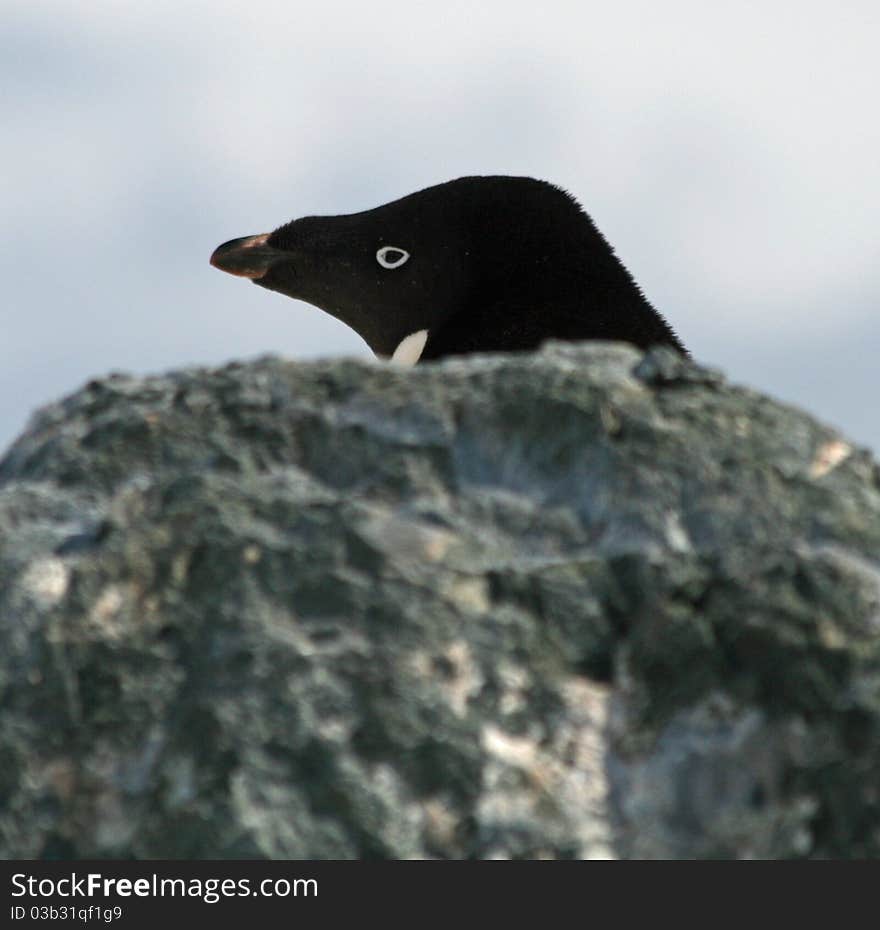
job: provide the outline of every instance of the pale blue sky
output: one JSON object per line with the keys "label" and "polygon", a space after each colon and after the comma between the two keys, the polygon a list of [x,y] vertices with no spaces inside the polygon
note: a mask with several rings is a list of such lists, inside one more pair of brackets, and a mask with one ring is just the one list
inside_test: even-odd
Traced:
{"label": "pale blue sky", "polygon": [[527,174],[560,183],[579,198],[642,286],[700,360],[724,369],[729,377],[810,410],[861,443],[880,449],[877,360],[880,355],[880,130],[875,113],[880,80],[880,7],[871,2],[608,2],[263,2],[5,1],[0,29],[0,191],[4,296],[0,309],[0,447],[21,430],[31,409],[112,370],[147,372],[273,352],[292,358],[368,353],[359,338],[320,311],[221,274],[207,265],[213,246],[235,236],[265,231],[301,214],[355,212],[458,175],[489,173]]}

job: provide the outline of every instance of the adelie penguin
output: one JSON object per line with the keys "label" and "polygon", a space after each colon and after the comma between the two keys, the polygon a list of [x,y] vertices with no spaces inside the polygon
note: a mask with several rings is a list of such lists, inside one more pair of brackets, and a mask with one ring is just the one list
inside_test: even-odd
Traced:
{"label": "adelie penguin", "polygon": [[547,340],[623,340],[642,348],[664,343],[687,355],[676,334],[645,297],[600,232],[572,196],[549,183],[524,177],[465,177],[419,191],[375,209],[348,215],[303,217],[271,232],[232,240],[217,248],[210,259],[215,267],[323,309],[357,331],[377,356],[408,364],[466,353],[532,350]]}

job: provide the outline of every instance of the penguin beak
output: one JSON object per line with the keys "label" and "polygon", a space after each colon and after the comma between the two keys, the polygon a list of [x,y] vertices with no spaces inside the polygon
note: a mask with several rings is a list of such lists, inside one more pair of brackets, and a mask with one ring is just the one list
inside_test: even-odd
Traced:
{"label": "penguin beak", "polygon": [[210,260],[211,265],[225,272],[255,280],[261,278],[277,260],[290,255],[266,244],[270,234],[266,233],[231,240],[219,246],[212,254]]}

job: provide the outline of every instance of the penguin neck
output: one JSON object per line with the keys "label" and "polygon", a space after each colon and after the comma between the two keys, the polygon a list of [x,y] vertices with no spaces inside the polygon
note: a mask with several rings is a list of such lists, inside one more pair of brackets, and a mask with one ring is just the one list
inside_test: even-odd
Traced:
{"label": "penguin neck", "polygon": [[569,341],[594,340],[625,341],[643,349],[656,344],[665,344],[686,353],[673,331],[643,295],[626,270],[609,250],[610,264],[560,263],[542,271],[539,263],[521,276],[511,269],[502,286],[500,281],[472,289],[464,306],[429,335],[420,360],[436,359],[449,355],[488,352],[533,350],[549,339]]}

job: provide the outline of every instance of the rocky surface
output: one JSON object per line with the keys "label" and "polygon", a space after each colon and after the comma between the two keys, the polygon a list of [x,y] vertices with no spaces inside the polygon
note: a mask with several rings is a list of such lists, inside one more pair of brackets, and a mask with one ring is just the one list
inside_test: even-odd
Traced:
{"label": "rocky surface", "polygon": [[405,370],[357,361],[294,364],[274,359],[142,379],[111,375],[40,412],[0,464],[0,853],[9,857],[478,857],[851,857],[880,855],[880,471],[869,455],[810,418],[661,350],[644,356],[622,345],[553,345],[534,355],[471,358]]}

